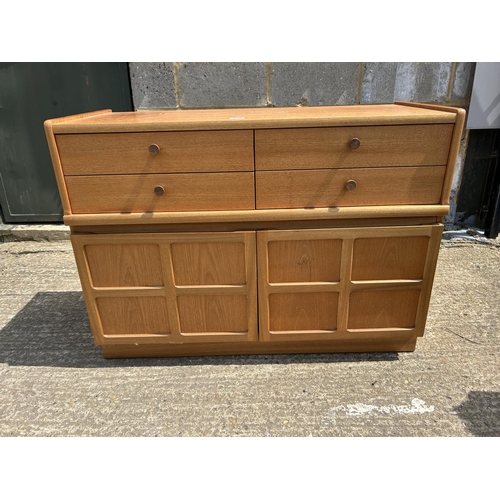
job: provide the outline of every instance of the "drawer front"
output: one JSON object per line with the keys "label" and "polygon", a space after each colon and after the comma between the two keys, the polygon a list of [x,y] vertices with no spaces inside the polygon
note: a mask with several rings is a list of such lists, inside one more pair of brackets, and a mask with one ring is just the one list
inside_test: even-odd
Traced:
{"label": "drawer front", "polygon": [[70,203],[74,214],[126,212],[148,212],[230,210],[255,209],[254,192],[254,173],[239,172],[236,173],[178,174],[118,175],[88,176],[65,176]]}
{"label": "drawer front", "polygon": [[[356,167],[409,166],[432,165],[446,165],[448,157],[453,129],[453,124],[382,126],[313,128],[257,130],[255,138],[256,160],[256,170],[264,170],[314,169]],[[353,149],[350,142],[354,139],[359,139],[359,147]]]}
{"label": "drawer front", "polygon": [[[343,206],[367,206],[429,204],[439,203],[445,171],[445,166],[430,167],[376,168],[313,170],[265,171],[256,172],[256,209],[313,208]],[[355,182],[355,188],[350,190],[346,185],[351,181]],[[353,187],[352,182],[349,187]]]}
{"label": "drawer front", "polygon": [[232,131],[154,132],[135,133],[79,134],[57,135],[56,140],[63,170],[65,175],[117,174],[136,173],[201,172],[249,171],[254,170],[253,147],[253,131],[249,130]]}

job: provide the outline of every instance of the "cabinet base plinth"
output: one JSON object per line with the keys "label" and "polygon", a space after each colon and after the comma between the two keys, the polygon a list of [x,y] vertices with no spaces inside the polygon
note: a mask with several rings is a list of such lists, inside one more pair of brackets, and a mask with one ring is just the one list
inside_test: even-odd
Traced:
{"label": "cabinet base plinth", "polygon": [[417,336],[396,336],[390,339],[382,338],[351,340],[345,340],[304,343],[306,342],[265,342],[202,344],[198,345],[191,344],[187,345],[148,344],[140,345],[132,344],[112,345],[102,346],[103,356],[108,359],[117,358],[165,357],[207,356],[230,355],[277,354],[296,354],[362,352],[410,352],[415,350]]}

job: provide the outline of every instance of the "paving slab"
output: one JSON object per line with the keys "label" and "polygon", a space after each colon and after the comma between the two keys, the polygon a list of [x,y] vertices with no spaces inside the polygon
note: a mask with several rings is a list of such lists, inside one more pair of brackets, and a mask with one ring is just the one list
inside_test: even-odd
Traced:
{"label": "paving slab", "polygon": [[107,360],[93,343],[70,243],[66,241],[44,242],[27,241],[0,243],[0,436],[500,436],[500,242],[462,233],[442,243],[425,336],[419,340],[413,353],[383,353],[243,356]]}

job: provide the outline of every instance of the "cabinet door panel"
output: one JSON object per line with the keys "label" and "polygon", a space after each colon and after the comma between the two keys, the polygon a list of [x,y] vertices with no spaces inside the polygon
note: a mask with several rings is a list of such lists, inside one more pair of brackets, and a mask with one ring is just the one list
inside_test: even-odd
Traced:
{"label": "cabinet door panel", "polygon": [[114,287],[157,286],[163,285],[163,277],[161,271],[159,245],[127,244],[122,245],[86,245],[85,250],[93,285],[97,287]]}
{"label": "cabinet door panel", "polygon": [[284,294],[279,293],[270,295],[269,300],[269,322],[270,330],[277,333],[282,332],[307,331],[318,331],[331,332],[336,330],[337,326],[337,317],[338,297],[338,293],[296,293]]}
{"label": "cabinet door panel", "polygon": [[165,301],[163,297],[98,297],[96,300],[103,331],[104,335],[140,335],[146,332],[151,335],[167,335],[171,332]]}
{"label": "cabinet door panel", "polygon": [[258,248],[260,341],[307,341],[344,339],[368,336],[376,329],[377,335],[396,336],[403,333],[417,336],[423,334],[442,231],[442,225],[349,228],[282,231],[260,231],[257,236]]}
{"label": "cabinet door panel", "polygon": [[173,273],[176,285],[242,285],[246,283],[245,260],[245,248],[243,242],[186,242],[182,243],[171,243]]}
{"label": "cabinet door panel", "polygon": [[94,337],[98,344],[109,345],[134,341],[145,343],[231,342],[257,340],[256,268],[255,231],[226,233],[175,233],[75,235],[71,237]]}
{"label": "cabinet door panel", "polygon": [[417,308],[420,295],[420,290],[383,290],[371,291],[359,291],[350,293],[348,329],[373,329],[396,328],[414,328],[416,319]]}
{"label": "cabinet door panel", "polygon": [[331,339],[337,329],[339,290],[339,282],[341,270],[342,235],[338,236],[334,229],[320,230],[263,231],[257,233],[258,245],[260,340],[265,341]]}
{"label": "cabinet door panel", "polygon": [[429,236],[404,237],[366,238],[359,238],[355,240],[353,257],[352,280],[382,280],[405,279],[422,279],[423,275],[429,241]]}
{"label": "cabinet door panel", "polygon": [[342,244],[341,240],[309,240],[278,241],[270,241],[268,246],[269,258],[269,277],[270,283],[305,282],[338,282],[340,275],[340,256]]}
{"label": "cabinet door panel", "polygon": [[183,334],[198,333],[238,333],[245,334],[247,330],[247,301],[244,295],[189,295],[178,297],[178,304],[181,330]]}

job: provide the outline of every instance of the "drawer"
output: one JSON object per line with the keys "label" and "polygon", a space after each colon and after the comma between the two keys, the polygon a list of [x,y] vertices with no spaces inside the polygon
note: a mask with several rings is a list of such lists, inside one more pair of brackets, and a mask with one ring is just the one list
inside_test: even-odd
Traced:
{"label": "drawer", "polygon": [[[314,128],[256,130],[255,142],[256,156],[256,170],[264,170],[316,169],[329,168],[364,167],[446,165],[449,153],[453,124],[437,124],[431,125],[380,126]],[[359,147],[352,149],[350,143],[355,138],[359,140]]]}
{"label": "drawer", "polygon": [[[444,166],[428,167],[382,168],[370,168],[315,170],[256,171],[256,209],[307,208],[332,207],[339,206],[437,204],[440,200],[445,170]],[[349,190],[346,186],[349,181],[355,181],[355,189]]]}
{"label": "drawer", "polygon": [[[233,210],[254,209],[254,174],[250,172],[230,173],[170,174],[126,175],[65,176],[68,194],[73,213],[78,214],[92,213],[135,212],[199,211],[212,210]],[[157,188],[159,194],[155,194],[155,188]]]}
{"label": "drawer", "polygon": [[[56,140],[64,174],[71,175],[146,173],[250,171],[254,170],[253,147],[253,130],[236,130],[234,131],[193,131],[171,132],[118,133],[96,134],[77,134],[57,135]],[[154,148],[150,151],[151,145],[156,145],[159,149]]]}

